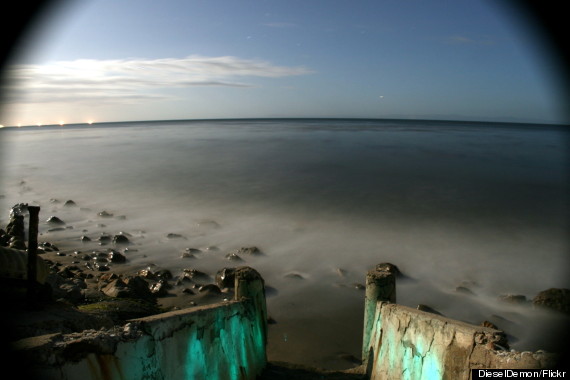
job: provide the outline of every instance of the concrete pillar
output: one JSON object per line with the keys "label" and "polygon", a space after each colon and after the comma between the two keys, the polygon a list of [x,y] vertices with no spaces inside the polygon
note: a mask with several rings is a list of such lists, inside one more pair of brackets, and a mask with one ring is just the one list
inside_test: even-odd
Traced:
{"label": "concrete pillar", "polygon": [[266,346],[267,342],[267,312],[264,281],[260,274],[255,269],[248,267],[240,267],[235,269],[235,300],[249,299],[252,302],[257,313],[256,317],[259,322],[263,341]]}
{"label": "concrete pillar", "polygon": [[374,318],[378,301],[396,303],[396,288],[395,284],[396,272],[392,269],[396,267],[390,264],[378,264],[375,269],[368,272],[366,278],[365,308],[364,313],[364,328],[363,335],[362,358],[363,364],[367,363],[369,354],[370,340],[374,323]]}

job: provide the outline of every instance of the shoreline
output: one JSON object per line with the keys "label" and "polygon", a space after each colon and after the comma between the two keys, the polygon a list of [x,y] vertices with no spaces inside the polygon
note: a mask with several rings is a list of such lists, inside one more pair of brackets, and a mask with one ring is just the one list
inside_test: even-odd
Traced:
{"label": "shoreline", "polygon": [[[85,238],[89,232],[85,229],[77,230],[63,225],[57,226],[58,212],[47,218],[42,214],[40,218],[40,233],[38,237],[38,256],[48,264],[50,273],[46,281],[53,288],[53,301],[44,304],[42,309],[30,313],[20,298],[11,310],[2,312],[2,320],[8,320],[13,323],[8,339],[15,340],[56,332],[72,333],[87,329],[109,328],[123,324],[129,319],[181,309],[203,306],[233,299],[233,291],[222,271],[241,266],[256,267],[248,262],[233,259],[231,255],[244,256],[262,254],[256,247],[243,247],[232,253],[216,252],[216,255],[226,255],[227,263],[216,272],[204,273],[192,267],[197,262],[188,256],[198,255],[197,249],[187,249],[181,253],[180,259],[187,263],[188,269],[178,274],[160,266],[129,259],[145,243],[135,242],[137,238],[125,231],[114,234],[101,233],[99,239]],[[359,352],[362,333],[362,310],[347,310],[350,316],[342,318],[315,318],[291,315],[282,309],[274,313],[268,307],[268,341],[267,350],[268,360],[272,362],[283,362],[333,370],[346,370],[360,365]],[[118,295],[133,282],[144,283],[143,290],[139,288],[128,295]],[[266,278],[266,297],[271,298],[280,291],[267,284]],[[302,276],[296,273],[289,273],[290,282],[303,282]],[[351,326],[342,326],[342,320],[347,318],[359,321]],[[338,333],[331,337],[327,324],[335,325]],[[110,221],[109,216],[105,215],[89,223]],[[73,239],[68,237],[57,239],[57,233],[76,235]],[[362,309],[364,300],[360,287],[350,290],[362,295]],[[307,301],[306,296],[295,299],[302,303]],[[114,221],[122,221],[123,217],[113,217]],[[181,237],[173,235],[169,238],[177,240]]]}
{"label": "shoreline", "polygon": [[[39,242],[44,252],[39,255],[50,263],[55,276],[49,281],[58,290],[54,298],[60,300],[50,312],[59,320],[51,324],[37,316],[16,315],[13,319],[24,330],[30,325],[39,324],[38,331],[44,332],[90,328],[99,326],[108,327],[130,319],[188,307],[201,306],[233,298],[232,289],[215,280],[217,271],[227,267],[250,266],[256,270],[256,260],[270,260],[255,246],[243,247],[235,251],[218,250],[209,245],[210,252],[196,248],[179,249],[192,244],[186,238],[173,232],[164,237],[167,246],[171,243],[177,247],[180,263],[190,271],[174,272],[141,259],[141,251],[148,242],[143,233],[122,232],[122,222],[128,218],[122,215],[115,216],[105,211],[96,212],[88,209],[80,209],[77,205],[66,207],[63,202],[52,202],[51,217],[41,216]],[[275,278],[265,278],[268,303],[268,359],[273,362],[285,362],[333,370],[342,370],[359,366],[364,311],[364,293],[360,284],[337,283],[345,275],[340,269],[330,277],[319,281],[337,282],[334,294],[340,302],[351,301],[334,310],[333,315],[327,310],[315,310],[312,315],[295,314],[300,311],[312,309],[312,300],[319,296],[318,290],[306,286],[301,293],[285,296],[286,302],[277,303],[273,310],[271,304],[284,289],[272,287]],[[134,278],[145,290],[127,297],[146,301],[142,304],[134,304],[112,295],[125,291],[127,280]],[[217,257],[214,263],[218,269],[202,272],[196,268],[196,256]],[[57,215],[72,214],[79,211],[82,216],[72,223],[58,225]],[[306,280],[300,272],[292,272],[284,275],[291,284],[301,284]],[[457,297],[472,297],[468,289],[457,289]],[[500,318],[492,321],[509,329],[509,320]],[[62,321],[65,307],[72,311],[66,316],[74,323]],[[524,297],[510,299],[514,303],[529,303]],[[231,253],[248,259],[236,262]],[[342,299],[341,295],[351,293],[351,298]],[[85,219],[85,215],[98,217]],[[87,316],[83,322],[78,320]]]}

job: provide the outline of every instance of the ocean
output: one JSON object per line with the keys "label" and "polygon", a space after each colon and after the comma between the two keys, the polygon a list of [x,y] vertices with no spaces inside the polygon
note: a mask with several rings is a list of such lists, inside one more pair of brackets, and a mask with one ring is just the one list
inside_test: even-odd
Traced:
{"label": "ocean", "polygon": [[[498,300],[499,294],[519,294],[531,299],[545,288],[570,288],[568,242],[570,182],[568,176],[568,146],[570,131],[566,126],[440,121],[341,119],[256,119],[246,120],[149,121],[0,129],[0,225],[6,226],[11,206],[19,202],[41,205],[40,221],[54,214],[74,228],[49,233],[47,224],[41,223],[39,240],[55,242],[64,247],[82,247],[78,237],[125,231],[131,234],[136,250],[128,255],[130,264],[153,264],[176,271],[191,266],[212,274],[226,266],[236,266],[224,256],[237,248],[257,246],[265,255],[245,258],[243,264],[257,268],[272,291],[268,293],[268,312],[277,323],[270,326],[269,357],[292,348],[289,356],[276,358],[326,366],[340,352],[359,356],[362,328],[364,293],[357,284],[364,284],[365,272],[381,262],[392,262],[409,278],[397,284],[398,303],[414,307],[424,303],[450,317],[477,324],[485,320],[502,322],[514,349],[527,350],[548,349],[567,319],[526,305],[512,305]],[[215,247],[190,262],[180,258],[180,252],[187,248]],[[105,218],[103,225],[97,214],[103,210],[121,218]],[[71,209],[61,206],[69,198],[80,207]],[[457,293],[457,286],[467,286],[474,294]],[[167,234],[180,234],[182,239],[168,239]]]}

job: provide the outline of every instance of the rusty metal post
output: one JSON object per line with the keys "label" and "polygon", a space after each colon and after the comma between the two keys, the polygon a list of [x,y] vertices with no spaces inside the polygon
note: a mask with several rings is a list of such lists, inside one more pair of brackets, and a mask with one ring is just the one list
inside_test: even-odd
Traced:
{"label": "rusty metal post", "polygon": [[29,218],[28,245],[27,251],[28,255],[27,268],[27,296],[30,303],[34,303],[37,291],[37,257],[38,235],[39,216],[40,206],[28,206]]}

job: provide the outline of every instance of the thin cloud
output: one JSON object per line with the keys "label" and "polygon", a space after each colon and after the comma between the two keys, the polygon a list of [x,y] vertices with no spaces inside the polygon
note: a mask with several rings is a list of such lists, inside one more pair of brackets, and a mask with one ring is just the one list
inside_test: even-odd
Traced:
{"label": "thin cloud", "polygon": [[474,39],[459,35],[454,35],[454,36],[447,37],[446,42],[452,44],[461,44],[482,45],[493,45],[495,42],[489,39]]}
{"label": "thin cloud", "polygon": [[257,77],[276,78],[309,74],[313,71],[301,66],[278,66],[262,60],[250,60],[229,56],[215,57],[191,56],[184,58],[105,60],[86,60],[62,61],[41,65],[16,65],[5,71],[9,84],[5,89],[5,103],[41,103],[69,101],[74,102],[84,102],[113,100],[113,102],[146,99],[165,99],[172,96],[163,94],[168,89],[196,87],[230,87],[239,88],[256,87],[252,84],[244,82],[236,78]]}

